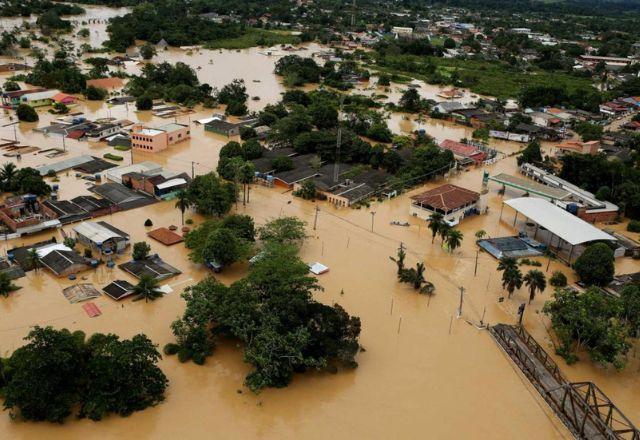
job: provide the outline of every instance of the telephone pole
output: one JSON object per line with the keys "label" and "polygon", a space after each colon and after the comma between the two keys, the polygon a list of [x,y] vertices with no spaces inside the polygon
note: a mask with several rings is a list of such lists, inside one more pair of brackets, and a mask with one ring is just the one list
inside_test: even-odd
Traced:
{"label": "telephone pole", "polygon": [[318,206],[316,205],[315,209],[315,213],[314,222],[313,230],[316,230],[317,224],[318,214],[320,210]]}
{"label": "telephone pole", "polygon": [[462,315],[463,304],[463,300],[465,289],[463,286],[459,287],[460,293],[460,300],[459,305],[457,318],[460,318]]}

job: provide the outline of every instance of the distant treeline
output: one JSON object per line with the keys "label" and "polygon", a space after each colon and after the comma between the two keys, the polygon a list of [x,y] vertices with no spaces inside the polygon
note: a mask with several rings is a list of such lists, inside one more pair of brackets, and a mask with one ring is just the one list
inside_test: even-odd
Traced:
{"label": "distant treeline", "polygon": [[[593,16],[604,16],[623,15],[640,12],[640,3],[636,0],[567,0],[552,2],[537,0],[432,0],[433,5],[468,8],[474,10],[499,10],[507,12],[554,14]],[[424,0],[406,0],[405,3],[416,7],[424,7]]]}

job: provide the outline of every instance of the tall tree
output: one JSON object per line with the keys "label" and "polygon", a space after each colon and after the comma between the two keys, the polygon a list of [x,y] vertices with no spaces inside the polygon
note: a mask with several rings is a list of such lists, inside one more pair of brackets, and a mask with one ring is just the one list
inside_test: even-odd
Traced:
{"label": "tall tree", "polygon": [[530,304],[535,298],[537,292],[542,292],[546,288],[547,282],[544,273],[536,269],[532,269],[525,275],[523,279],[525,284],[529,289],[530,294],[529,299]]}
{"label": "tall tree", "polygon": [[184,224],[184,215],[191,205],[191,204],[188,197],[186,191],[182,190],[178,192],[175,207],[180,210],[181,214],[181,222],[183,226]]}
{"label": "tall tree", "polygon": [[428,227],[432,233],[432,244],[433,244],[436,236],[439,232],[443,224],[443,215],[437,212],[433,212],[429,217],[428,222]]}
{"label": "tall tree", "polygon": [[450,229],[447,234],[446,239],[446,244],[448,247],[450,252],[452,252],[456,249],[461,246],[463,238],[463,233],[456,229]]}
{"label": "tall tree", "polygon": [[163,296],[163,292],[158,288],[158,281],[152,276],[147,274],[143,274],[140,278],[138,283],[134,287],[133,291],[136,295],[135,300],[140,300],[144,299],[145,302],[152,301]]}

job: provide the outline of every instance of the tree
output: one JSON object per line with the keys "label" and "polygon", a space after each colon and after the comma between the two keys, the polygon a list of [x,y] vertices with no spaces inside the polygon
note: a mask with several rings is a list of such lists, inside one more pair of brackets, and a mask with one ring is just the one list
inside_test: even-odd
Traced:
{"label": "tree", "polygon": [[403,93],[399,102],[399,105],[402,110],[407,112],[414,113],[418,112],[421,108],[421,99],[418,91],[413,88],[409,88]]}
{"label": "tree", "polygon": [[525,285],[529,288],[530,294],[529,301],[529,305],[535,298],[536,292],[542,292],[546,287],[547,282],[544,273],[537,269],[533,269],[526,274],[523,279]]}
{"label": "tree", "polygon": [[596,243],[587,247],[583,253],[577,258],[573,265],[574,269],[578,275],[581,281],[587,285],[604,286],[613,280],[615,270],[614,265],[614,254],[610,247],[604,243]]}
{"label": "tree", "polygon": [[7,384],[3,389],[5,409],[18,409],[21,417],[27,420],[56,422],[61,423],[71,414],[73,405],[77,402],[79,392],[83,359],[82,341],[66,330],[58,331],[49,327],[45,328],[36,327],[25,338],[29,343],[15,351],[6,361]]}
{"label": "tree", "polygon": [[524,163],[539,164],[543,161],[539,140],[535,139],[529,142],[527,146],[517,158],[518,165],[522,165]]}
{"label": "tree", "polygon": [[389,257],[391,261],[393,261],[397,266],[397,276],[400,277],[404,269],[404,264],[406,256],[406,252],[401,244],[397,251],[397,255],[394,259],[394,257]]}
{"label": "tree", "polygon": [[132,258],[136,261],[146,260],[150,254],[151,248],[149,244],[144,241],[134,243],[133,249]]}
{"label": "tree", "polygon": [[386,87],[390,86],[390,79],[389,75],[383,74],[381,74],[378,79],[377,85]]}
{"label": "tree", "polygon": [[143,299],[147,302],[150,300],[153,301],[158,298],[162,297],[164,293],[158,288],[158,281],[152,276],[148,274],[143,274],[140,278],[138,283],[134,287],[133,291],[136,295],[135,301]]}
{"label": "tree", "polygon": [[574,129],[581,137],[584,142],[596,140],[600,140],[603,136],[604,130],[602,126],[594,124],[584,121],[580,121],[575,124]]}
{"label": "tree", "polygon": [[93,86],[88,86],[84,92],[85,97],[90,101],[100,101],[105,99],[108,95],[107,90]]}
{"label": "tree", "polygon": [[286,245],[300,245],[306,237],[305,227],[307,223],[295,217],[280,217],[270,221],[259,229],[259,239],[264,242],[281,244]]}
{"label": "tree", "polygon": [[403,282],[411,284],[415,290],[419,290],[425,282],[426,280],[424,276],[425,268],[424,263],[420,262],[416,264],[416,268],[403,269],[400,275],[399,280]]}
{"label": "tree", "polygon": [[152,59],[157,53],[156,50],[155,46],[149,43],[144,43],[140,48],[140,53],[143,59],[148,60]]}
{"label": "tree", "polygon": [[446,239],[446,243],[451,253],[460,246],[462,242],[463,237],[463,233],[456,229],[451,229],[447,232]]}
{"label": "tree", "polygon": [[36,250],[32,248],[27,253],[26,259],[28,267],[30,270],[34,270],[37,274],[39,268],[41,264],[39,256]]}
{"label": "tree", "polygon": [[184,190],[180,190],[177,195],[177,199],[175,207],[180,210],[181,214],[181,222],[184,226],[184,213],[188,210],[191,205],[191,203],[188,198],[187,194]]}
{"label": "tree", "polygon": [[434,242],[435,238],[438,234],[444,223],[444,218],[442,214],[437,212],[433,212],[429,217],[428,222],[428,227],[432,233],[432,245]]}
{"label": "tree", "polygon": [[19,104],[16,110],[16,114],[19,121],[28,122],[37,122],[39,119],[38,115],[34,108],[26,104]]}
{"label": "tree", "polygon": [[299,190],[298,190],[293,194],[307,200],[311,200],[316,198],[317,190],[313,179],[306,179],[302,184]]}
{"label": "tree", "polygon": [[311,369],[335,371],[340,364],[354,369],[357,365],[355,357],[359,349],[360,320],[347,314],[343,308],[337,305],[332,307],[316,302],[311,295],[313,291],[321,289],[314,277],[309,276],[308,266],[297,255],[297,247],[270,242],[263,248],[264,256],[253,264],[248,275],[227,287],[213,278],[206,279],[189,289],[183,296],[187,303],[183,317],[172,325],[177,342],[164,348],[166,352],[177,353],[180,360],[187,360],[193,354],[193,360],[201,364],[212,351],[216,336],[233,337],[243,345],[245,361],[253,366],[253,370],[246,376],[245,383],[255,393],[266,387],[285,387],[292,379],[294,372],[300,373]]}
{"label": "tree", "polygon": [[[13,284],[11,279],[6,272],[0,272],[0,296],[5,297],[9,296],[9,294],[20,288]],[[1,384],[0,387],[1,389]]]}
{"label": "tree", "polygon": [[236,188],[234,184],[222,181],[215,173],[212,172],[207,174],[198,176],[190,182],[187,191],[188,198],[200,214],[221,216],[227,213],[231,208],[236,199]]}
{"label": "tree", "polygon": [[111,334],[107,335],[97,334],[90,337],[86,344],[90,354],[85,370],[86,384],[83,388],[79,416],[97,421],[112,413],[122,416],[128,416],[133,413],[155,405],[163,401],[168,380],[157,364],[161,357],[155,345],[143,334],[134,335],[130,340],[119,340],[118,336]]}
{"label": "tree", "polygon": [[26,420],[62,423],[78,407],[78,416],[99,420],[111,413],[127,416],[134,412],[156,404],[163,400],[167,379],[156,364],[160,357],[154,345],[143,335],[136,335],[130,340],[120,341],[117,335],[95,334],[85,342],[85,333],[36,327],[26,336],[27,344],[15,350],[0,369],[5,383],[1,383],[5,409],[17,410],[12,414]]}
{"label": "tree", "polygon": [[6,162],[0,170],[0,180],[2,187],[6,190],[10,190],[13,186],[13,182],[17,173],[17,169],[16,165],[11,162]]}
{"label": "tree", "polygon": [[235,214],[234,215],[230,215],[224,218],[221,223],[221,227],[229,229],[237,233],[239,237],[249,242],[254,242],[256,233],[254,221],[251,216]]}
{"label": "tree", "polygon": [[602,294],[598,287],[587,288],[584,292],[578,292],[572,289],[557,289],[553,295],[553,299],[545,304],[543,312],[551,317],[551,325],[561,345],[555,351],[569,363],[573,363],[578,360],[577,353],[585,349],[589,354],[592,360],[604,365],[612,365],[617,369],[621,369],[625,364],[625,356],[631,345],[629,341],[629,330],[624,321],[624,307],[620,299]]}
{"label": "tree", "polygon": [[507,290],[510,298],[515,290],[520,288],[523,283],[522,274],[517,264],[517,260],[512,257],[502,257],[499,262],[497,270],[502,272],[502,285],[503,289]]}
{"label": "tree", "polygon": [[554,287],[565,287],[567,284],[567,277],[562,272],[558,271],[554,271],[550,279],[549,280],[550,285]]}
{"label": "tree", "polygon": [[6,81],[3,86],[3,89],[7,92],[16,91],[21,90],[21,89],[18,83],[14,81]]}
{"label": "tree", "polygon": [[475,236],[476,240],[482,240],[487,234],[485,230],[481,229],[477,231],[476,230]]}
{"label": "tree", "polygon": [[150,96],[145,94],[140,96],[136,99],[136,109],[140,111],[149,110],[151,110],[153,106],[153,100]]}

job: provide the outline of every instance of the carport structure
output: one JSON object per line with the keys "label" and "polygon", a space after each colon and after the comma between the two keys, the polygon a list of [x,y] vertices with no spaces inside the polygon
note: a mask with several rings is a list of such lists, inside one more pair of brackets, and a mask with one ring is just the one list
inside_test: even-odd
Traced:
{"label": "carport structure", "polygon": [[[525,220],[524,232],[538,240],[538,235],[541,235],[541,240],[560,259],[569,264],[582,253],[585,247],[590,243],[600,241],[616,242],[615,238],[601,230],[557,206],[543,199],[531,197],[522,197],[503,201],[500,217],[501,221],[505,204],[515,210],[513,225],[515,227],[518,220],[518,214],[522,215]],[[533,226],[528,224],[532,222]]]}

